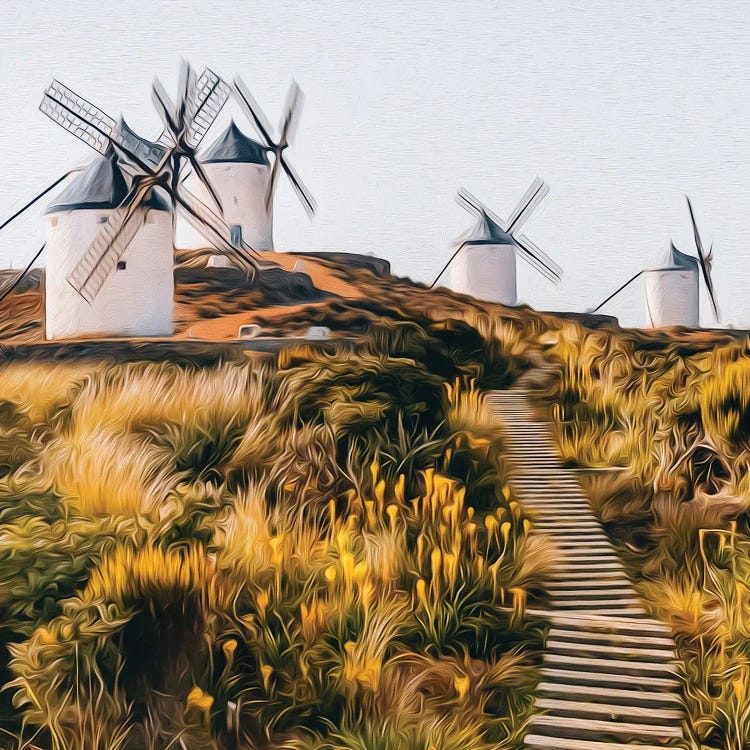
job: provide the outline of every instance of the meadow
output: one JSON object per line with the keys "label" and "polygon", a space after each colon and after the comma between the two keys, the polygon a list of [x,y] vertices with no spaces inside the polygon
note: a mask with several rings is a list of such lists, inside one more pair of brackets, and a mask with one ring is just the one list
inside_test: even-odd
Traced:
{"label": "meadow", "polygon": [[550,553],[507,487],[501,440],[480,390],[485,378],[509,380],[521,361],[459,319],[435,322],[372,318],[367,343],[353,352],[329,354],[301,348],[283,351],[272,361],[225,362],[208,368],[159,362],[7,362],[0,367],[0,640],[0,742],[4,747],[79,750],[142,748],[311,748],[477,750],[518,746],[531,707],[545,624],[526,615],[526,601],[541,591]]}
{"label": "meadow", "polygon": [[[651,613],[669,624],[676,639],[689,747],[743,750],[750,747],[750,343],[739,333],[624,331],[603,320],[569,318],[478,303],[449,293],[326,263],[327,282],[356,289],[348,298],[333,294],[293,307],[261,306],[251,314],[272,335],[321,324],[359,340],[354,350],[329,353],[297,346],[267,360],[205,362],[5,361],[0,370],[0,747],[80,750],[285,748],[289,750],[478,750],[521,747],[525,722],[531,714],[547,623],[528,615],[527,603],[544,599],[545,575],[555,556],[509,488],[500,429],[488,411],[483,391],[507,385],[530,366],[545,374],[537,405],[553,423],[561,455],[581,468],[588,497]],[[226,315],[228,336],[251,301],[222,293],[195,306],[183,294],[181,331]],[[40,323],[19,318],[12,331],[21,338]]]}

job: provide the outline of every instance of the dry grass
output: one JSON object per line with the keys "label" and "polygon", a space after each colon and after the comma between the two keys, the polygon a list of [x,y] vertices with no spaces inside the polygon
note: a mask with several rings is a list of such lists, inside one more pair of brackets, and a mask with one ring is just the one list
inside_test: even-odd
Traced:
{"label": "dry grass", "polygon": [[12,659],[2,666],[16,709],[6,708],[5,726],[29,747],[83,748],[378,747],[428,750],[516,747],[531,706],[542,627],[525,617],[526,600],[542,585],[550,554],[541,538],[531,538],[524,511],[505,490],[501,444],[476,379],[503,355],[496,341],[486,350],[442,324],[433,330],[399,323],[374,332],[371,350],[329,356],[302,349],[285,352],[273,366],[251,362],[204,368],[142,363],[55,368],[31,363],[4,367],[8,404],[2,426],[36,449],[8,457],[0,487],[0,573],[4,577],[2,634]]}

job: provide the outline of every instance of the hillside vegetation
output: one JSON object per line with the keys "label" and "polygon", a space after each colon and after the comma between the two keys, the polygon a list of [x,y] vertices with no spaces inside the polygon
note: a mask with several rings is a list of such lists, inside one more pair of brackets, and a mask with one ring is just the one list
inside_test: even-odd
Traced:
{"label": "hillside vegetation", "polygon": [[367,343],[355,352],[326,354],[300,349],[283,351],[274,362],[226,363],[211,367],[178,366],[170,363],[10,362],[0,368],[0,548],[2,671],[6,699],[2,718],[7,747],[71,749],[118,748],[454,748],[464,750],[517,746],[530,707],[544,625],[525,616],[527,598],[540,591],[549,553],[506,486],[501,443],[478,386],[486,380],[511,379],[517,361],[460,320],[432,321],[371,317]]}
{"label": "hillside vegetation", "polygon": [[[481,392],[508,384],[529,366],[547,374],[538,404],[554,423],[561,453],[572,463],[593,468],[584,475],[588,496],[652,613],[669,623],[676,637],[691,747],[750,748],[750,361],[745,337],[713,332],[625,332],[603,320],[575,319],[490,305],[327,261],[305,261],[319,292],[286,304],[259,299],[257,292],[231,294],[220,277],[183,272],[178,298],[180,336],[232,338],[239,324],[258,321],[269,334],[297,332],[314,323],[358,339],[356,350],[334,354],[297,347],[271,359],[198,366],[188,362],[14,361],[12,352],[0,369],[0,531],[2,726],[8,748],[282,748],[434,750],[518,747],[531,707],[545,625],[526,614],[528,600],[544,596],[545,572],[554,556],[508,488],[502,441]],[[19,341],[39,323],[19,318],[3,325]],[[27,289],[23,309],[35,310]]]}

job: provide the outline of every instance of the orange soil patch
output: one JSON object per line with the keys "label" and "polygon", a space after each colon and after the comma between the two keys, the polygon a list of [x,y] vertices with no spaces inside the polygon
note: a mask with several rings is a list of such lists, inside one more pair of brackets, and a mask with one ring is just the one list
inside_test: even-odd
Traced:
{"label": "orange soil patch", "polygon": [[316,288],[349,299],[354,299],[363,297],[360,289],[338,277],[333,271],[322,263],[308,256],[301,256],[291,252],[261,252],[260,256],[264,262],[271,262],[290,272],[298,260],[304,264],[303,272],[309,275]]}
{"label": "orange soil patch", "polygon": [[304,303],[295,305],[264,307],[250,309],[245,312],[226,315],[216,318],[198,320],[181,332],[175,334],[174,338],[183,339],[227,340],[236,338],[240,325],[256,323],[260,320],[266,323],[282,318],[293,327],[295,323],[295,318],[303,308],[320,307],[327,305],[327,301],[311,303]]}

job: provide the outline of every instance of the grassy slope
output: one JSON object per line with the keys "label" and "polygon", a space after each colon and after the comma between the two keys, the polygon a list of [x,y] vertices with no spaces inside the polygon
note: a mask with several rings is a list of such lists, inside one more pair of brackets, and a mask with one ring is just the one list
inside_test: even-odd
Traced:
{"label": "grassy slope", "polygon": [[[10,362],[0,368],[0,562],[5,732],[10,746],[70,748],[212,747],[462,749],[516,747],[531,705],[543,625],[524,617],[525,602],[541,587],[547,556],[543,540],[529,537],[529,521],[505,485],[502,446],[476,383],[507,382],[523,365],[512,326],[503,340],[464,322],[465,307],[446,294],[429,297],[439,308],[419,312],[428,296],[401,284],[377,305],[359,296],[299,310],[296,323],[319,322],[361,333],[364,344],[357,352],[326,355],[301,348],[281,353],[274,362],[229,362],[209,367],[170,363]],[[486,316],[477,322],[488,333],[505,331],[505,325]],[[372,299],[375,278],[362,271],[362,287]]]}
{"label": "grassy slope", "polygon": [[[750,459],[750,376],[746,342],[740,334],[696,332],[652,333],[594,329],[556,316],[479,304],[467,298],[306,259],[310,276],[327,297],[280,306],[252,291],[237,293],[226,279],[187,274],[178,288],[180,332],[215,339],[231,337],[242,322],[260,322],[268,332],[284,333],[317,323],[369,340],[371,354],[325,363],[301,351],[264,370],[252,365],[205,371],[138,366],[107,373],[105,366],[65,367],[6,368],[2,450],[7,482],[3,512],[14,534],[4,536],[3,557],[11,584],[5,602],[21,694],[48,688],[62,660],[76,658],[57,645],[79,626],[100,633],[87,614],[115,594],[126,615],[87,649],[108,664],[107,698],[99,700],[92,726],[117,726],[128,700],[145,713],[128,732],[210,732],[215,743],[232,746],[225,721],[233,690],[250,698],[240,711],[239,730],[262,742],[261,724],[271,724],[274,742],[321,747],[478,747],[515,742],[533,678],[510,647],[515,638],[531,644],[534,629],[485,619],[538,583],[525,551],[523,513],[502,495],[502,450],[470,381],[489,387],[507,382],[531,362],[555,365],[544,400],[558,426],[560,448],[576,464],[622,469],[590,477],[590,498],[656,614],[671,622],[678,641],[693,742],[717,748],[744,747],[750,734],[748,463]],[[115,680],[118,667],[133,661],[121,639],[148,600],[168,608],[156,578],[176,566],[187,588],[201,592],[193,625],[212,634],[206,663],[170,693],[171,705],[143,708],[143,674]],[[62,683],[45,709],[26,708],[29,721],[50,731],[50,711],[70,708],[71,696]],[[456,604],[467,578],[480,600],[445,611],[438,604]],[[55,729],[69,744],[78,724],[62,712]],[[118,591],[119,569],[140,583],[138,591]],[[501,568],[480,584],[476,566],[499,562]],[[485,638],[488,621],[509,640],[494,645]],[[374,397],[365,384],[375,370],[385,379]],[[243,606],[227,614],[225,584]],[[273,417],[281,399],[293,419],[280,423]],[[53,559],[46,560],[29,537],[42,538]],[[155,547],[163,558],[143,560],[136,551]],[[301,659],[322,631],[326,646]],[[18,336],[33,329],[33,320],[18,318]],[[463,627],[473,634],[467,641],[445,635]],[[395,644],[389,651],[369,653],[380,640]],[[63,558],[61,579],[44,577]],[[261,528],[265,546],[246,550]],[[425,516],[434,501],[452,510]],[[89,577],[114,555],[101,580]],[[18,299],[33,313],[33,291]],[[393,719],[392,728],[378,734],[384,715]],[[122,416],[132,404],[139,405],[134,419]],[[153,622],[137,631],[155,638]],[[268,628],[271,611],[283,633]],[[393,403],[398,386],[412,390]],[[475,711],[490,706],[488,723]],[[299,547],[316,552],[297,560]],[[27,575],[38,557],[40,573]],[[239,582],[236,566],[248,566]]]}

